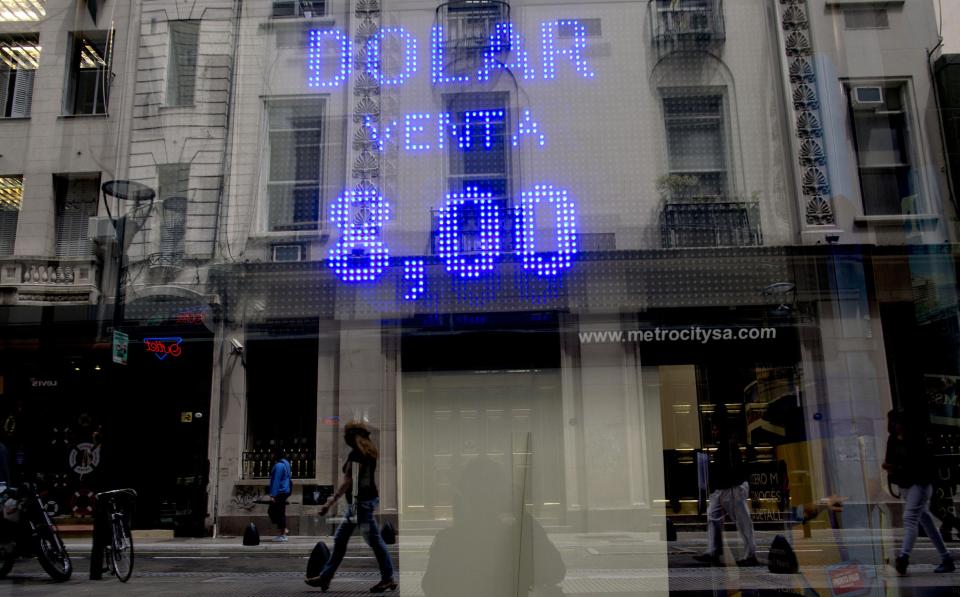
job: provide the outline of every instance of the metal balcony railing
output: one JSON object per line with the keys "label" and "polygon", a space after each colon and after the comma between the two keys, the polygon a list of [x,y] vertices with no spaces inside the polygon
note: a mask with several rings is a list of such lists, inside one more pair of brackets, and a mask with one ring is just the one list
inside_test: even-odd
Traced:
{"label": "metal balcony railing", "polygon": [[661,56],[675,51],[708,49],[724,43],[725,37],[723,0],[653,0],[649,4],[652,39]]}
{"label": "metal balcony railing", "polygon": [[688,202],[669,202],[665,204],[661,216],[661,235],[664,248],[727,247],[757,246],[762,244],[758,202],[720,201],[690,201]]}
{"label": "metal balcony railing", "polygon": [[436,10],[436,21],[443,29],[443,38],[441,42],[444,49],[446,66],[453,65],[461,61],[481,59],[488,50],[495,49],[504,53],[510,51],[510,39],[508,34],[498,33],[497,24],[501,23],[505,24],[510,23],[510,4],[500,0],[455,0],[440,4]]}
{"label": "metal balcony railing", "polygon": [[[480,252],[481,243],[480,210],[475,207],[464,206],[460,211],[459,250],[462,255],[476,254]],[[515,225],[516,209],[512,207],[506,207],[506,201],[502,200],[500,204],[500,227],[499,231],[500,251],[503,254],[515,253]],[[440,255],[440,210],[431,210],[431,254]]]}

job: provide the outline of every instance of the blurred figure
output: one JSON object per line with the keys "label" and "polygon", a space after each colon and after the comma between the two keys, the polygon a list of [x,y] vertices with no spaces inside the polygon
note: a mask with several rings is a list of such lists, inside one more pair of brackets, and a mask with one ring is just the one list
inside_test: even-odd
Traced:
{"label": "blurred figure", "polygon": [[942,559],[935,572],[940,573],[955,571],[954,560],[947,549],[929,510],[935,476],[933,453],[927,441],[924,422],[917,420],[907,421],[901,412],[889,411],[888,416],[888,440],[883,468],[888,473],[890,483],[900,487],[906,503],[903,516],[904,534],[903,545],[894,565],[899,575],[905,575],[909,564],[909,558],[918,534],[918,529],[921,524]]}
{"label": "blurred figure", "polygon": [[438,532],[431,546],[427,567],[421,585],[426,597],[513,597],[519,595],[553,596],[563,594],[559,586],[567,572],[559,552],[549,539],[543,529],[528,512],[523,511],[522,499],[514,504],[512,483],[503,466],[485,456],[477,456],[465,466],[455,488],[453,526]]}
{"label": "blurred figure", "polygon": [[292,471],[290,463],[286,460],[283,448],[279,447],[274,452],[275,463],[271,471],[269,490],[269,499],[271,503],[268,508],[268,514],[272,522],[278,527],[280,534],[273,539],[274,542],[284,542],[288,540],[289,531],[286,525],[286,503],[292,492]]}
{"label": "blurred figure", "polygon": [[379,494],[375,474],[379,452],[372,440],[369,428],[362,422],[350,422],[345,426],[344,441],[352,449],[342,469],[344,477],[339,487],[321,508],[319,514],[324,517],[340,497],[346,495],[349,506],[345,520],[337,527],[334,540],[334,547],[326,564],[318,576],[306,579],[307,585],[320,587],[325,593],[345,555],[350,537],[357,526],[361,524],[364,538],[373,551],[377,561],[381,577],[380,582],[369,589],[371,593],[378,593],[397,589],[392,561],[374,515],[379,502]]}
{"label": "blurred figure", "polygon": [[726,413],[719,409],[714,413],[711,424],[712,437],[717,446],[713,461],[710,465],[708,482],[711,490],[707,512],[708,538],[708,552],[693,557],[697,561],[717,566],[722,565],[722,539],[724,519],[728,514],[733,520],[744,544],[744,554],[742,559],[737,560],[737,565],[743,567],[761,565],[757,558],[751,517],[747,505],[749,497],[749,486],[747,480],[747,472],[736,439],[729,428]]}

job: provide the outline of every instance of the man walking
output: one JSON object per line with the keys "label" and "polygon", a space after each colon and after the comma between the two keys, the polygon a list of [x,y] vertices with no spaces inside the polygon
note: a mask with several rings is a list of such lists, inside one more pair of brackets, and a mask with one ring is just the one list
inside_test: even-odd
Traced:
{"label": "man walking", "polygon": [[268,508],[268,514],[272,522],[278,527],[280,534],[273,539],[274,542],[284,542],[288,540],[289,531],[286,525],[285,509],[287,500],[291,494],[292,490],[291,480],[292,476],[291,464],[286,460],[283,449],[278,447],[275,453],[275,463],[271,471],[269,488],[270,504]]}
{"label": "man walking", "polygon": [[708,538],[708,552],[695,556],[696,561],[718,566],[722,564],[722,536],[725,514],[733,519],[744,544],[744,557],[736,562],[738,566],[743,567],[761,565],[757,559],[752,522],[747,505],[749,490],[746,471],[736,439],[730,431],[725,412],[718,409],[713,415],[711,428],[712,436],[717,445],[717,449],[710,467],[708,482],[711,490],[707,512]]}

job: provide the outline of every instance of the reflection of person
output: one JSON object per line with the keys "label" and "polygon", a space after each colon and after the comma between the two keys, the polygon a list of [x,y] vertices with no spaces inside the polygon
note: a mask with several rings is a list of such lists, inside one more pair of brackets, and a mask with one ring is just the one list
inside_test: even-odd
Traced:
{"label": "reflection of person", "polygon": [[502,597],[520,595],[563,595],[559,585],[567,572],[559,552],[549,539],[543,529],[528,512],[523,512],[521,503],[512,508],[513,487],[503,467],[489,458],[482,456],[472,459],[464,469],[456,486],[453,525],[437,534],[430,549],[428,562],[421,588],[427,597]]}
{"label": "reflection of person", "polygon": [[752,521],[746,504],[749,497],[749,486],[747,480],[747,474],[737,442],[730,430],[725,413],[718,410],[714,415],[711,427],[713,439],[718,445],[709,470],[709,483],[711,491],[707,513],[708,537],[708,552],[695,556],[697,561],[714,565],[722,565],[722,535],[725,515],[729,515],[733,520],[744,544],[744,557],[736,562],[740,567],[760,565],[757,560]]}
{"label": "reflection of person", "polygon": [[[397,589],[392,561],[379,529],[374,513],[379,503],[379,495],[375,480],[375,474],[379,452],[370,437],[370,430],[364,423],[350,422],[345,426],[344,441],[352,449],[342,469],[344,478],[337,490],[320,509],[320,515],[324,516],[342,495],[346,495],[349,507],[346,519],[337,527],[334,540],[334,547],[328,560],[318,576],[306,579],[307,585],[320,587],[322,591],[327,591],[332,580],[346,553],[348,542],[357,525],[362,525],[362,532],[367,543],[372,548],[378,564],[381,578],[378,584],[370,588],[370,592],[378,593]],[[357,469],[355,480],[353,469]]]}
{"label": "reflection of person", "polygon": [[909,557],[917,537],[921,524],[942,559],[940,564],[934,571],[938,573],[951,572],[955,570],[954,562],[935,524],[929,509],[935,475],[932,451],[927,441],[924,424],[920,420],[907,422],[902,413],[891,411],[888,415],[888,441],[885,458],[882,468],[888,472],[890,483],[898,485],[902,489],[906,503],[903,516],[904,536],[901,550],[895,561],[896,570],[901,575],[905,575],[909,564]]}
{"label": "reflection of person", "polygon": [[268,508],[268,514],[272,522],[278,527],[280,534],[272,540],[276,542],[283,542],[288,540],[289,531],[286,525],[286,502],[292,492],[292,471],[290,463],[286,460],[283,448],[278,448],[275,452],[275,463],[271,471],[269,490],[270,504]]}

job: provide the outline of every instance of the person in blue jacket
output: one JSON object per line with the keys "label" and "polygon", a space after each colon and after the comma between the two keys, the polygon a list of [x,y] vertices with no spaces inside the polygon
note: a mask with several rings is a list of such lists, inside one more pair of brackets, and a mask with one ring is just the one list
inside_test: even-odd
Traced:
{"label": "person in blue jacket", "polygon": [[289,531],[286,525],[286,503],[292,492],[292,471],[290,463],[286,460],[284,450],[278,447],[275,453],[275,463],[271,471],[269,490],[269,496],[270,504],[268,508],[269,519],[280,529],[280,534],[273,539],[274,542],[284,542],[288,540]]}

